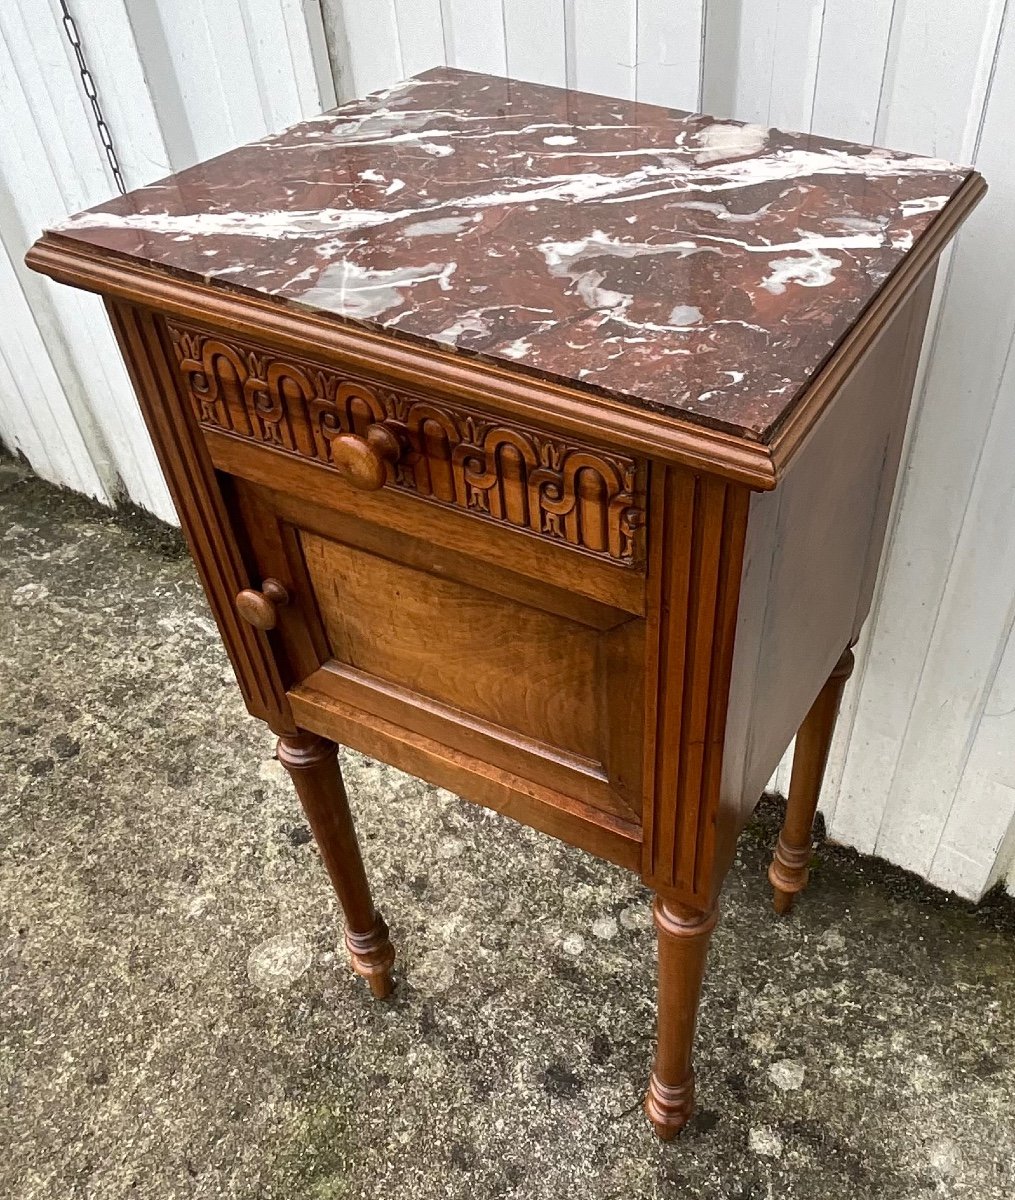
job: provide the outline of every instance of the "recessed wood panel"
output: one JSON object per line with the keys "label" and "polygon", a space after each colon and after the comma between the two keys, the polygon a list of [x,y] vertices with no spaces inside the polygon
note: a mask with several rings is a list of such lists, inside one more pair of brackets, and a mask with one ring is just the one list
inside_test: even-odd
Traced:
{"label": "recessed wood panel", "polygon": [[596,702],[600,631],[452,579],[438,577],[307,532],[301,538],[306,564],[333,655],[339,662],[513,731],[599,762],[607,756]]}

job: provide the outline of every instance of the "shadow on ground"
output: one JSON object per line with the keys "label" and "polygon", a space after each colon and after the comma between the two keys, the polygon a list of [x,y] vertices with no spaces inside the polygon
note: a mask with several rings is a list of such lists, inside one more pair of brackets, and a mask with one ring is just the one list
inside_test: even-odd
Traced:
{"label": "shadow on ground", "polygon": [[773,917],[763,875],[779,814],[767,800],[743,840],[711,956],[697,1054],[701,1110],[680,1141],[659,1145],[638,1110],[653,1043],[654,949],[647,892],[631,876],[353,753],[342,757],[370,871],[400,956],[400,983],[391,1002],[373,1003],[338,949],[339,915],[309,834],[264,730],[246,716],[180,538],[142,517],[116,516],[41,483],[9,460],[0,462],[0,938],[0,1194],[13,1200],[152,1198],[542,1198],[591,1197],[855,1198],[1012,1197],[1015,1193],[1015,923],[1007,900],[972,909],[880,864],[825,845],[806,899],[787,921]]}

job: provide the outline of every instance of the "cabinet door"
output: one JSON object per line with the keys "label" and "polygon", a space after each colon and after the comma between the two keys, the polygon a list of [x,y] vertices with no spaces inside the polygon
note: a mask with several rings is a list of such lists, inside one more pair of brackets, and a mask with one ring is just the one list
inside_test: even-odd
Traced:
{"label": "cabinet door", "polygon": [[[622,832],[627,841],[637,841],[642,799],[644,618],[568,589],[560,577],[553,583],[503,565],[512,555],[463,553],[435,534],[433,510],[423,507],[417,536],[234,479],[231,488],[249,552],[252,581],[278,580],[288,597],[270,634],[300,723],[481,802],[504,809],[498,782],[526,798],[523,807],[554,810],[537,819],[512,807],[512,814],[582,845],[601,846],[567,827],[575,822]],[[485,538],[515,537],[523,554],[527,539],[483,526]]]}

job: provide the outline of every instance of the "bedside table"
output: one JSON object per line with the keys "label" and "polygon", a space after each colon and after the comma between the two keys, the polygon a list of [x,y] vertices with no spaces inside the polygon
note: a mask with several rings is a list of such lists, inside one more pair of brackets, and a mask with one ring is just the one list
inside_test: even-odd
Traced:
{"label": "bedside table", "polygon": [[787,815],[770,873],[780,913],[806,884],[813,815],[852,646],[870,606],[938,257],[985,189],[977,173],[945,162],[441,68],[68,219],[37,242],[27,261],[55,279],[102,294],[248,710],[273,729],[346,915],[350,960],[379,998],[391,991],[394,952],[367,880],[336,759],[339,741],[637,872],[654,893],[659,944],[658,1047],[645,1107],[660,1137],[673,1136],[693,1112],[692,1039],[708,941],[737,837],[792,736],[798,738]]}

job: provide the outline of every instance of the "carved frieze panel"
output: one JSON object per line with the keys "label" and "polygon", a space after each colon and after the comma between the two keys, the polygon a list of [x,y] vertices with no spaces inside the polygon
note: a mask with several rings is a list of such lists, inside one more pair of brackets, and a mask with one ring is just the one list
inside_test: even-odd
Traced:
{"label": "carved frieze panel", "polygon": [[371,424],[382,423],[397,437],[402,452],[388,473],[388,485],[622,564],[639,565],[644,559],[645,467],[635,460],[433,398],[395,389],[299,358],[168,321],[181,376],[199,424],[320,463],[332,464],[331,445],[342,434],[365,435]]}

